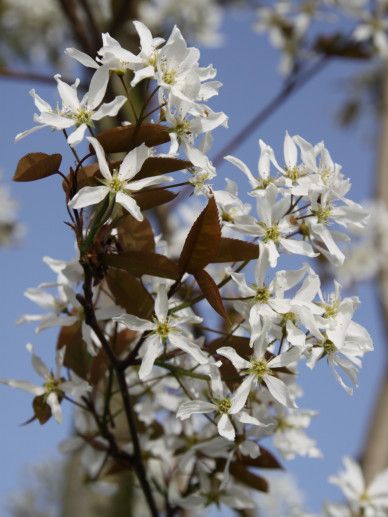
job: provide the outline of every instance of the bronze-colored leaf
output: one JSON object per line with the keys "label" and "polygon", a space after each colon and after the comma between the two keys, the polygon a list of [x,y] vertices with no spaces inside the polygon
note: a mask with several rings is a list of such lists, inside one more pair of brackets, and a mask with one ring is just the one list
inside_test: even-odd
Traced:
{"label": "bronze-colored leaf", "polygon": [[101,255],[101,260],[105,265],[116,268],[123,269],[132,275],[138,277],[145,274],[165,278],[177,280],[180,276],[177,264],[165,256],[160,254],[143,251],[131,251],[117,255]]}
{"label": "bronze-colored leaf", "polygon": [[77,322],[70,326],[65,326],[61,328],[58,338],[57,345],[57,349],[64,347],[66,347],[64,358],[64,366],[70,369],[80,377],[84,379],[87,379],[91,361],[91,357],[87,350],[86,344],[83,340],[81,322]]}
{"label": "bronze-colored leaf", "polygon": [[194,223],[187,236],[179,259],[179,266],[182,272],[194,273],[203,269],[217,256],[221,239],[221,229],[219,221],[219,216],[217,206],[214,197],[210,197],[207,205]]}
{"label": "bronze-colored leaf", "polygon": [[222,300],[219,290],[216,284],[210,275],[204,270],[194,273],[194,276],[204,296],[209,303],[218,314],[225,319],[227,319],[227,314],[224,306]]}
{"label": "bronze-colored leaf", "polygon": [[220,347],[229,346],[235,349],[238,354],[243,358],[248,359],[252,355],[253,351],[249,344],[250,340],[247,337],[231,335],[232,336],[227,336],[218,338],[212,341],[207,345],[207,349],[210,354],[215,354]]}
{"label": "bronze-colored leaf", "polygon": [[114,297],[116,304],[124,308],[126,312],[147,320],[151,315],[153,310],[154,304],[152,296],[151,296],[142,284],[135,276],[131,275],[126,271],[121,269],[114,269],[110,268],[105,276],[110,290]]}
{"label": "bronze-colored leaf", "polygon": [[165,189],[152,188],[148,190],[146,189],[132,194],[132,196],[136,201],[142,211],[150,209],[172,201],[178,194]]}
{"label": "bronze-colored leaf", "polygon": [[116,227],[117,227],[119,242],[123,252],[130,251],[145,251],[154,252],[155,250],[154,234],[150,222],[145,217],[143,221],[139,221],[129,214],[126,214],[118,220]]}
{"label": "bronze-colored leaf", "polygon": [[283,467],[280,463],[270,451],[261,446],[260,447],[260,455],[256,458],[252,458],[249,456],[241,456],[241,461],[247,466],[265,469],[283,469]]}
{"label": "bronze-colored leaf", "polygon": [[63,157],[59,154],[54,154],[50,155],[45,153],[30,153],[26,155],[19,160],[13,180],[19,182],[26,182],[38,180],[52,175],[58,171]]}
{"label": "bronze-colored leaf", "polygon": [[240,482],[245,485],[255,490],[263,492],[268,492],[269,488],[268,483],[266,479],[248,470],[243,464],[235,462],[230,463],[230,471],[233,476]]}
{"label": "bronze-colored leaf", "polygon": [[360,59],[364,60],[373,57],[373,51],[371,47],[360,41],[360,42],[352,40],[342,34],[338,33],[333,35],[322,35],[318,37],[314,45],[314,50],[317,52],[327,56],[344,58],[349,59]]}
{"label": "bronze-colored leaf", "polygon": [[50,406],[46,403],[45,399],[45,395],[41,395],[35,397],[32,402],[35,417],[36,417],[41,425],[45,424],[50,418],[51,418],[52,414]]}
{"label": "bronze-colored leaf", "polygon": [[192,166],[191,162],[175,158],[165,157],[149,157],[144,163],[142,168],[138,174],[134,178],[135,180],[142,179],[148,177],[166,174],[169,173],[186,169]]}
{"label": "bronze-colored leaf", "polygon": [[231,238],[222,237],[220,243],[217,255],[212,261],[212,263],[237,262],[251,260],[259,258],[259,246],[255,244],[237,239]]}
{"label": "bronze-colored leaf", "polygon": [[97,137],[106,153],[128,152],[138,146],[144,143],[149,147],[153,147],[170,141],[169,132],[168,127],[157,124],[145,123],[140,126],[132,125],[112,128],[101,132]]}

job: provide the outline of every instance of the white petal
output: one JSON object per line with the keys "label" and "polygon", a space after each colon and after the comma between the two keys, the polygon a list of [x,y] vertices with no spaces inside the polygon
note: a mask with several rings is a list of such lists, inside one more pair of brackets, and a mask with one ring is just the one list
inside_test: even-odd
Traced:
{"label": "white petal", "polygon": [[223,158],[228,161],[234,165],[242,171],[246,176],[252,188],[256,187],[258,183],[258,180],[254,177],[252,173],[246,164],[239,159],[233,156],[229,155]]}
{"label": "white petal", "polygon": [[66,129],[71,127],[75,125],[75,121],[72,118],[59,115],[60,114],[52,113],[45,112],[38,116],[34,116],[34,121],[38,122],[39,124],[43,124],[48,125],[57,129]]}
{"label": "white petal", "polygon": [[320,254],[314,252],[312,246],[308,242],[300,240],[295,240],[282,238],[280,242],[285,249],[289,252],[295,254],[311,257],[316,257]]}
{"label": "white petal", "polygon": [[96,138],[92,137],[88,137],[87,139],[91,144],[95,151],[101,173],[105,179],[109,180],[113,179],[112,178],[106,158],[104,150],[99,142]]}
{"label": "white petal", "polygon": [[271,394],[277,401],[285,406],[295,408],[297,407],[296,403],[291,399],[289,391],[285,383],[279,379],[273,376],[269,375],[264,375],[263,379],[268,389]]}
{"label": "white petal", "polygon": [[127,98],[123,96],[117,96],[114,100],[108,103],[102,104],[100,108],[92,115],[92,120],[98,121],[107,116],[111,117],[116,116],[119,110],[120,110],[127,100]]}
{"label": "white petal", "polygon": [[273,368],[277,368],[287,366],[298,360],[300,357],[301,352],[299,348],[294,347],[286,352],[280,354],[272,359],[268,363],[268,367]]}
{"label": "white petal", "polygon": [[225,357],[230,360],[234,367],[239,370],[243,369],[248,368],[250,367],[250,363],[237,354],[237,353],[234,348],[230,347],[222,347],[218,349],[217,350],[217,354],[218,354]]}
{"label": "white petal", "polygon": [[9,386],[13,388],[18,388],[33,394],[37,396],[44,394],[45,392],[44,388],[40,386],[37,386],[32,383],[26,381],[8,380],[0,379],[0,384],[4,384]]}
{"label": "white petal", "polygon": [[134,330],[139,332],[143,332],[147,330],[152,330],[156,327],[153,323],[148,320],[143,319],[133,315],[125,314],[120,315],[122,316],[112,318],[113,320],[121,323],[128,327],[129,329]]}
{"label": "white petal", "polygon": [[218,428],[219,434],[228,440],[233,441],[234,441],[235,437],[235,431],[233,426],[227,414],[223,414],[218,422],[217,426]]}
{"label": "white petal", "polygon": [[56,76],[57,84],[58,91],[62,100],[63,104],[67,107],[73,112],[75,112],[79,109],[80,105],[78,98],[76,89],[72,86],[66,83],[60,79],[60,76]]}
{"label": "white petal", "polygon": [[131,82],[131,87],[135,87],[138,83],[144,80],[144,79],[151,78],[155,75],[155,70],[153,66],[146,66],[146,67],[139,69],[134,72],[134,76]]}
{"label": "white petal", "polygon": [[47,398],[47,404],[50,406],[52,414],[57,422],[60,423],[62,422],[62,412],[61,407],[58,400],[57,394],[53,392],[50,392]]}
{"label": "white petal", "polygon": [[150,335],[152,336],[147,337],[143,344],[143,348],[145,351],[139,371],[139,376],[140,380],[144,380],[151,374],[154,363],[160,352],[161,344],[159,336],[155,335]]}
{"label": "white petal", "polygon": [[74,146],[77,145],[82,142],[82,141],[84,137],[87,126],[86,124],[81,124],[75,131],[68,136],[67,141],[70,146]]}
{"label": "white petal", "polygon": [[94,74],[91,80],[89,90],[87,96],[88,101],[87,101],[89,108],[94,109],[100,105],[105,95],[109,79],[109,69],[104,66],[100,66]]}
{"label": "white petal", "polygon": [[74,48],[67,48],[64,53],[70,56],[86,67],[93,68],[97,69],[99,66],[89,55]]}
{"label": "white petal", "polygon": [[19,133],[16,135],[14,141],[16,142],[33,133],[45,127],[45,125],[39,125]]}
{"label": "white petal", "polygon": [[165,182],[169,182],[173,180],[173,178],[169,176],[158,175],[160,176],[155,176],[142,179],[133,181],[128,183],[127,186],[130,191],[138,191],[146,187],[153,185],[157,185]]}
{"label": "white petal", "polygon": [[150,149],[144,144],[140,145],[128,153],[121,164],[119,170],[119,177],[124,180],[128,180],[134,177],[141,169],[145,161],[150,155]]}
{"label": "white petal", "polygon": [[230,409],[229,413],[232,414],[238,413],[245,405],[246,401],[248,397],[255,379],[254,375],[247,376],[234,393],[231,399],[232,403],[231,409]]}
{"label": "white petal", "polygon": [[179,407],[177,413],[177,418],[184,420],[189,418],[192,414],[205,413],[209,413],[216,410],[216,406],[213,404],[208,402],[197,400],[187,401],[182,403]]}
{"label": "white petal", "polygon": [[200,349],[200,347],[195,343],[182,334],[178,333],[171,332],[168,336],[170,342],[175,346],[180,349],[189,354],[200,364],[204,364],[208,363],[208,357],[206,353]]}
{"label": "white petal", "polygon": [[115,201],[125,208],[133,217],[139,221],[143,221],[144,218],[141,212],[141,209],[133,198],[123,192],[118,192],[115,197]]}
{"label": "white petal", "polygon": [[284,141],[284,153],[285,163],[288,168],[293,168],[297,163],[297,148],[295,143],[291,136],[289,134],[287,130],[286,133]]}
{"label": "white petal", "polygon": [[68,204],[70,208],[77,209],[96,204],[103,200],[109,193],[109,188],[104,186],[98,186],[96,187],[84,187],[70,200]]}
{"label": "white petal", "polygon": [[168,305],[167,288],[166,284],[162,283],[158,286],[155,302],[155,314],[159,321],[165,321],[167,317],[168,311]]}

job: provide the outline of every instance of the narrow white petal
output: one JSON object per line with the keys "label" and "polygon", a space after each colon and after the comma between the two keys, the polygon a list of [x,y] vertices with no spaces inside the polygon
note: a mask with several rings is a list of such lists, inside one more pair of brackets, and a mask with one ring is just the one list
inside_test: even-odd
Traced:
{"label": "narrow white petal", "polygon": [[233,425],[230,420],[229,416],[227,414],[223,414],[220,419],[217,425],[218,429],[220,435],[227,439],[227,440],[234,441],[235,437],[235,431]]}
{"label": "narrow white petal", "polygon": [[243,369],[248,368],[250,367],[250,363],[237,354],[237,353],[234,348],[230,347],[222,347],[218,349],[217,350],[217,354],[218,354],[225,357],[230,360],[234,367],[239,370]]}
{"label": "narrow white petal", "polygon": [[264,375],[263,379],[269,391],[274,398],[281,404],[288,407],[296,408],[297,406],[295,402],[291,399],[290,393],[285,383],[279,379],[271,375]]}
{"label": "narrow white petal", "polygon": [[141,332],[148,330],[152,330],[156,327],[153,323],[148,320],[143,319],[133,315],[125,314],[120,315],[122,316],[111,318],[115,321],[117,321],[127,326],[129,329]]}
{"label": "narrow white petal", "polygon": [[248,180],[252,188],[255,188],[258,184],[258,180],[254,177],[252,173],[246,164],[241,160],[233,156],[229,155],[224,157],[224,159],[228,161],[234,165],[238,168],[244,173]]}
{"label": "narrow white petal", "polygon": [[9,386],[13,388],[18,388],[33,394],[37,396],[41,395],[45,393],[45,391],[43,387],[34,385],[34,384],[27,381],[19,381],[11,379],[9,380],[0,379],[0,384],[4,384]]}
{"label": "narrow white petal", "polygon": [[77,145],[82,142],[83,139],[87,128],[87,124],[82,124],[72,133],[71,133],[67,139],[67,141],[70,146],[74,146]]}
{"label": "narrow white petal", "polygon": [[98,186],[96,187],[84,187],[70,200],[68,204],[70,208],[77,209],[83,208],[87,206],[93,205],[98,203],[101,201],[108,195],[109,191],[108,187],[102,186]]}
{"label": "narrow white petal", "polygon": [[73,58],[83,65],[87,67],[97,69],[99,66],[89,55],[74,48],[66,48],[65,53]]}
{"label": "narrow white petal", "polygon": [[61,80],[59,76],[56,76],[57,84],[58,91],[64,105],[69,108],[72,112],[76,112],[80,107],[80,103],[78,99],[77,92],[75,88]]}
{"label": "narrow white petal", "polygon": [[119,170],[119,174],[120,178],[124,180],[128,180],[134,177],[141,169],[145,161],[150,155],[150,149],[144,144],[140,145],[128,153],[121,164]]}
{"label": "narrow white petal", "polygon": [[198,345],[182,334],[175,333],[171,332],[168,337],[169,341],[176,347],[191,355],[199,364],[204,364],[208,363],[208,357],[206,353],[200,349]]}
{"label": "narrow white petal", "polygon": [[132,191],[138,191],[142,189],[153,185],[157,185],[166,182],[170,182],[174,179],[173,178],[169,176],[159,175],[161,176],[155,176],[129,182],[127,185],[129,190]]}
{"label": "narrow white petal", "polygon": [[112,178],[107,161],[105,155],[105,153],[101,145],[97,139],[93,137],[88,137],[87,139],[91,144],[95,151],[101,173],[105,179],[109,180],[113,179]]}
{"label": "narrow white petal", "polygon": [[50,392],[47,398],[47,404],[50,406],[52,414],[57,422],[60,423],[62,422],[62,412],[61,407],[58,400],[57,394],[53,392]]}
{"label": "narrow white petal", "polygon": [[275,357],[268,362],[268,367],[273,368],[277,368],[287,366],[298,360],[300,358],[301,350],[298,348],[294,347],[289,350]]}
{"label": "narrow white petal", "polygon": [[246,401],[248,397],[255,379],[254,375],[247,376],[234,393],[231,399],[232,403],[231,409],[230,409],[229,413],[232,414],[238,413],[245,405]]}
{"label": "narrow white petal", "polygon": [[155,302],[155,314],[159,321],[165,321],[167,317],[168,311],[168,303],[167,288],[166,284],[162,283],[158,286]]}
{"label": "narrow white petal", "polygon": [[117,96],[114,100],[108,103],[102,104],[100,108],[92,115],[92,120],[98,121],[107,116],[116,116],[119,111],[128,99],[124,96]]}
{"label": "narrow white petal", "polygon": [[179,407],[177,413],[177,418],[184,420],[189,418],[192,414],[205,413],[209,413],[216,410],[216,406],[214,404],[204,401],[196,400],[191,401],[187,401],[182,403]]}
{"label": "narrow white petal", "polygon": [[286,135],[284,141],[284,153],[285,163],[288,168],[293,168],[297,163],[297,147],[293,139],[289,134],[287,130]]}
{"label": "narrow white petal", "polygon": [[139,371],[139,376],[140,380],[144,380],[151,374],[154,363],[160,352],[161,344],[159,336],[155,335],[151,335],[151,336],[147,338],[143,344],[143,348],[145,351]]}
{"label": "narrow white petal", "polygon": [[141,212],[140,208],[136,202],[132,197],[128,195],[123,192],[118,192],[115,197],[115,201],[125,208],[133,217],[139,221],[142,221],[144,218]]}
{"label": "narrow white petal", "polygon": [[93,109],[100,105],[105,95],[109,79],[109,71],[108,67],[100,66],[94,74],[91,80],[87,98],[88,98],[88,106]]}

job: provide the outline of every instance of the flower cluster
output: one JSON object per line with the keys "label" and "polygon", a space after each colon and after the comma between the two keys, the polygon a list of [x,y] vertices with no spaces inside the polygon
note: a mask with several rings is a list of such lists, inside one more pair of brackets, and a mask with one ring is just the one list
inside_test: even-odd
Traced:
{"label": "flower cluster", "polygon": [[[387,54],[388,48],[388,32],[387,4],[386,0],[371,1],[367,0],[311,0],[307,1],[291,0],[281,0],[277,2],[272,2],[257,9],[257,20],[253,29],[260,33],[268,32],[269,38],[272,45],[280,50],[282,54],[280,69],[281,73],[288,74],[297,71],[302,61],[308,60],[317,54],[362,57],[377,55],[384,58]],[[332,36],[325,34],[322,38],[316,35],[316,27],[321,21],[337,23],[346,19],[345,25],[352,24],[353,29],[347,35],[341,28],[341,34],[337,33]]]}
{"label": "flower cluster", "polygon": [[[34,93],[38,124],[56,129],[77,128],[67,139],[76,158],[63,182],[69,218],[68,224],[74,232],[79,256],[72,262],[44,258],[58,279],[26,291],[27,297],[48,311],[44,315],[24,315],[20,321],[37,321],[39,331],[56,325],[61,328],[57,344],[57,373],[52,373],[34,353],[33,366],[43,378],[43,387],[12,380],[2,382],[34,393],[34,417],[44,424],[52,415],[60,421],[60,404],[65,400],[76,405],[75,429],[77,435],[70,445],[81,450],[82,462],[90,479],[113,480],[110,474],[130,470],[135,474],[151,514],[224,504],[238,510],[255,506],[249,490],[268,491],[268,482],[253,469],[282,467],[277,457],[263,446],[263,440],[272,437],[273,448],[285,459],[322,456],[319,447],[305,432],[316,412],[297,407],[303,392],[298,384],[298,365],[304,360],[311,369],[321,360],[326,360],[339,383],[349,394],[357,384],[357,374],[364,354],[374,349],[369,333],[352,319],[360,301],[355,297],[343,297],[338,282],[329,293],[322,292],[320,277],[306,261],[295,270],[277,267],[287,254],[302,256],[304,261],[322,254],[335,264],[344,262],[342,243],[348,239],[348,232],[366,225],[367,211],[346,197],[351,185],[322,142],[314,145],[297,135],[285,134],[283,159],[278,160],[272,147],[260,140],[259,172],[255,176],[239,158],[229,156],[225,158],[246,175],[250,185],[248,193],[256,205],[257,215],[251,215],[251,205],[240,200],[235,183],[228,181],[224,190],[214,190],[209,182],[217,172],[208,155],[214,129],[227,123],[226,114],[213,112],[206,104],[220,89],[213,66],[200,67],[198,49],[188,47],[177,26],[166,41],[154,37],[144,24],[133,22],[140,39],[140,52],[135,55],[106,33],[97,56],[91,57],[73,48],[66,52],[85,66],[95,70],[87,95],[79,102],[76,91],[77,81],[71,86],[56,77],[63,106],[54,110]],[[150,216],[146,211],[176,199],[174,189],[183,186],[190,193],[203,194],[206,204],[186,235],[179,230],[170,237],[158,233],[156,215]],[[34,152],[20,162],[14,179],[37,180],[59,171],[62,162],[54,155]],[[98,133],[94,126],[101,118],[115,116],[127,103],[132,105],[134,121]],[[120,77],[125,95],[103,103],[111,75]],[[88,127],[91,131],[89,152],[80,159],[73,146],[82,141]],[[133,106],[132,90],[141,82],[145,90],[142,106]],[[70,371],[67,381],[60,372],[62,363]],[[182,174],[183,182],[170,184],[175,174]],[[164,229],[166,220],[161,218],[158,227]],[[164,144],[164,154],[154,148]],[[343,373],[352,381],[346,385]]]}

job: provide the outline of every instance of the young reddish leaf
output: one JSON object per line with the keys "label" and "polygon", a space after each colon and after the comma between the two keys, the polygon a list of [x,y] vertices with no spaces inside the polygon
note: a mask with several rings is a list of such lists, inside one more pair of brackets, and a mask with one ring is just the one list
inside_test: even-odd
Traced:
{"label": "young reddish leaf", "polygon": [[64,347],[66,347],[63,365],[72,370],[80,377],[87,380],[91,359],[91,357],[87,351],[87,347],[82,337],[82,329],[80,321],[70,326],[65,326],[61,328],[57,342],[57,349]]}
{"label": "young reddish leaf", "polygon": [[348,59],[360,59],[364,60],[373,57],[373,51],[365,43],[352,40],[339,33],[328,36],[324,35],[317,38],[313,49],[317,52],[329,56],[342,57]]}
{"label": "young reddish leaf", "polygon": [[49,155],[45,153],[29,153],[19,160],[13,180],[19,182],[26,182],[38,180],[50,176],[58,171],[63,157],[59,154],[55,154]]}
{"label": "young reddish leaf", "polygon": [[97,137],[106,153],[127,152],[144,143],[149,147],[153,147],[170,141],[169,132],[168,127],[157,124],[145,123],[139,127],[132,125],[108,129],[100,133]]}
{"label": "young reddish leaf", "polygon": [[163,157],[149,157],[144,163],[142,168],[138,174],[133,178],[136,180],[148,177],[154,176],[161,175],[186,169],[192,166],[191,162],[175,158]]}
{"label": "young reddish leaf", "polygon": [[253,473],[246,468],[243,464],[235,462],[230,463],[230,471],[232,475],[238,479],[238,481],[249,487],[262,492],[268,492],[269,488],[268,481],[267,483],[266,479]]}
{"label": "young reddish leaf", "polygon": [[131,251],[117,255],[102,255],[101,260],[105,265],[116,268],[123,269],[132,275],[139,277],[145,274],[165,278],[177,280],[180,276],[179,269],[176,263],[163,255],[144,251]]}
{"label": "young reddish leaf", "polygon": [[45,395],[41,395],[35,397],[32,402],[35,417],[36,417],[41,425],[43,425],[51,418],[52,414],[50,406],[46,403],[45,399]]}
{"label": "young reddish leaf", "polygon": [[116,226],[118,233],[119,242],[123,251],[145,251],[154,252],[155,250],[154,234],[150,223],[146,218],[141,222],[137,220],[129,214],[126,214],[118,220]]}
{"label": "young reddish leaf", "polygon": [[219,315],[225,319],[227,319],[227,314],[225,310],[219,290],[216,284],[210,275],[204,270],[200,271],[197,271],[194,276],[202,292],[206,299],[209,303]]}
{"label": "young reddish leaf", "polygon": [[172,201],[178,194],[165,189],[161,189],[153,188],[155,189],[143,190],[135,193],[134,192],[132,196],[136,201],[142,211],[150,209]]}
{"label": "young reddish leaf", "polygon": [[[98,353],[93,359],[90,369],[88,380],[91,385],[95,386],[104,376],[109,367],[109,361],[103,349],[101,348]],[[120,356],[124,351],[128,351],[132,342],[133,342],[138,335],[136,332],[128,329],[124,329],[118,333],[115,340],[112,340],[111,345],[112,349],[116,356]]]}
{"label": "young reddish leaf", "polygon": [[260,447],[260,455],[256,458],[252,458],[249,456],[241,456],[241,461],[247,466],[265,469],[283,469],[283,467],[271,452],[261,446]]}
{"label": "young reddish leaf", "polygon": [[221,239],[221,229],[219,221],[219,216],[217,206],[214,197],[210,197],[207,205],[194,223],[187,236],[179,259],[179,264],[182,274],[185,272],[194,273],[203,269],[217,256]]}
{"label": "young reddish leaf", "polygon": [[210,354],[215,354],[220,347],[229,346],[235,349],[238,354],[243,358],[248,359],[253,353],[252,349],[249,345],[250,340],[247,337],[231,335],[232,336],[227,336],[218,338],[212,341],[207,345],[207,349]]}
{"label": "young reddish leaf", "polygon": [[212,263],[237,262],[251,260],[258,258],[259,254],[259,247],[255,244],[237,239],[222,237],[220,243],[217,255],[212,261]]}
{"label": "young reddish leaf", "polygon": [[107,283],[112,294],[113,294],[116,304],[124,308],[127,313],[143,318],[148,319],[152,313],[154,305],[153,298],[138,279],[122,269],[109,269],[106,276]]}

